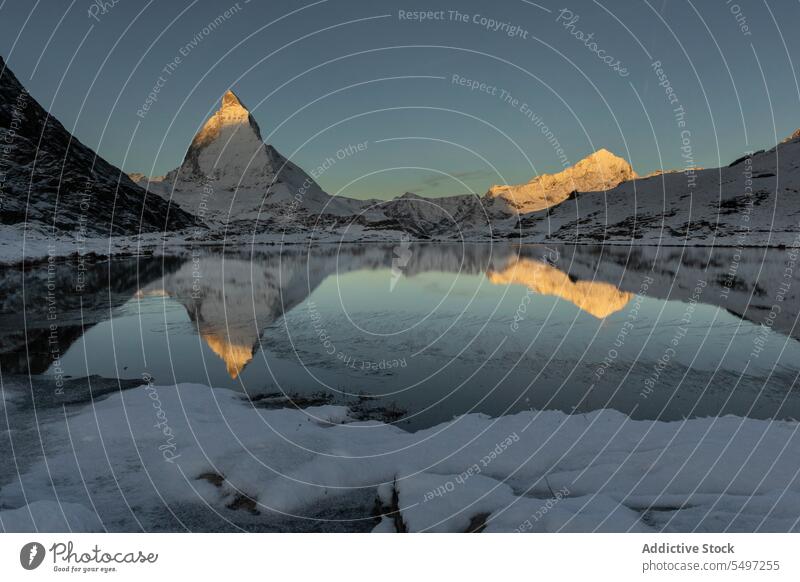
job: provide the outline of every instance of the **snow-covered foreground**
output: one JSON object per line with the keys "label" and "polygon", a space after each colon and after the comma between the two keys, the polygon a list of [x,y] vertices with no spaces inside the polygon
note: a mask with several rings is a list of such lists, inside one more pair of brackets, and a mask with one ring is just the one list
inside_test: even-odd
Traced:
{"label": "snow-covered foreground", "polygon": [[16,478],[6,475],[0,489],[0,520],[5,531],[68,530],[301,529],[399,531],[800,531],[800,439],[797,422],[774,422],[728,417],[673,422],[635,421],[607,409],[582,416],[535,410],[498,418],[473,413],[413,434],[381,421],[357,421],[346,407],[264,409],[231,391],[190,384],[136,387],[76,409],[50,405],[37,410],[38,428],[29,421],[34,411],[24,396],[27,386],[5,382],[3,400],[10,434]]}

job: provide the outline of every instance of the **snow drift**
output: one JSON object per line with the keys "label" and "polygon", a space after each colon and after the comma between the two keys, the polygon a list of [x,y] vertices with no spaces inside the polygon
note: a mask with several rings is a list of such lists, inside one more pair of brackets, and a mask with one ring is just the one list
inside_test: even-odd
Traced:
{"label": "snow drift", "polygon": [[[4,480],[0,493],[0,520],[5,531],[96,528],[115,531],[207,529],[211,527],[264,528],[289,519],[301,530],[320,524],[316,517],[327,507],[330,530],[339,524],[350,530],[368,528],[389,531],[800,531],[800,437],[797,422],[773,422],[731,417],[699,419],[678,422],[634,421],[610,409],[575,416],[553,411],[533,411],[497,418],[473,413],[413,434],[384,422],[355,420],[346,408],[336,406],[267,410],[231,391],[197,385],[157,386],[149,384],[118,393],[65,415],[60,409],[40,411],[42,447],[31,447],[18,460],[21,476]],[[24,438],[24,423],[10,433],[13,440]],[[58,510],[45,520],[40,507]],[[77,505],[96,515],[96,523]]]}

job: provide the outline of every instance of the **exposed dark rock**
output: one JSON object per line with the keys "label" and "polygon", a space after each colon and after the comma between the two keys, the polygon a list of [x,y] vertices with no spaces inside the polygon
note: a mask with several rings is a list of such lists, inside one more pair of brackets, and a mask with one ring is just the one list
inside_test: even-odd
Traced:
{"label": "exposed dark rock", "polygon": [[32,223],[69,232],[83,231],[86,236],[128,235],[179,229],[195,224],[195,218],[156,195],[148,195],[131,181],[125,173],[107,162],[73,136],[32,97],[0,58],[0,139],[4,146],[0,151],[0,172],[4,179],[0,224]]}

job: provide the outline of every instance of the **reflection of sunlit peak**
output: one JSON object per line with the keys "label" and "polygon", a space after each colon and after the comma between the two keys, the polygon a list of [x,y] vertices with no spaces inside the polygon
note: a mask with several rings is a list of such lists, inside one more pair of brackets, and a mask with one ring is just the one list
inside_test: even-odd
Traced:
{"label": "reflection of sunlit peak", "polygon": [[605,282],[589,281],[574,281],[564,272],[544,262],[525,258],[518,258],[499,271],[490,271],[487,276],[491,282],[498,285],[519,284],[524,285],[539,294],[555,296],[572,303],[584,311],[600,319],[604,318],[624,308],[633,296],[631,293],[621,291],[615,286]]}
{"label": "reflection of sunlit peak", "polygon": [[253,358],[253,345],[242,345],[231,342],[224,334],[208,333],[203,333],[202,337],[211,350],[221,358],[225,362],[228,373],[232,379],[236,379],[243,369]]}

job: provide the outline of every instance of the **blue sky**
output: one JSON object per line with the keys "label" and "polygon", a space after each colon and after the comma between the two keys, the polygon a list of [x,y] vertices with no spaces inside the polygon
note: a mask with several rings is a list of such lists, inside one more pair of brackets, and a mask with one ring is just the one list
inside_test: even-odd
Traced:
{"label": "blue sky", "polygon": [[[800,3],[752,0],[703,2],[695,0],[529,2],[522,0],[492,2],[272,1],[106,1],[104,10],[90,0],[7,0],[0,4],[0,53],[34,97],[80,139],[126,171],[158,175],[178,166],[193,135],[216,106],[225,90],[232,87],[258,120],[265,139],[308,171],[350,144],[367,143],[363,151],[336,160],[318,179],[326,191],[362,198],[387,198],[410,191],[432,196],[486,191],[491,184],[525,182],[537,173],[558,171],[565,160],[573,163],[602,146],[630,160],[639,173],[686,166],[681,147],[689,143],[694,163],[705,168],[725,164],[749,149],[768,148],[800,126],[800,91],[793,62],[800,57]],[[400,11],[434,10],[438,18],[420,22],[400,15]],[[158,98],[144,115],[137,115],[161,76]],[[454,76],[485,84],[482,92],[453,81]],[[680,126],[675,107],[684,110]],[[676,95],[669,101],[666,84]],[[661,77],[652,63],[661,62]]]}

